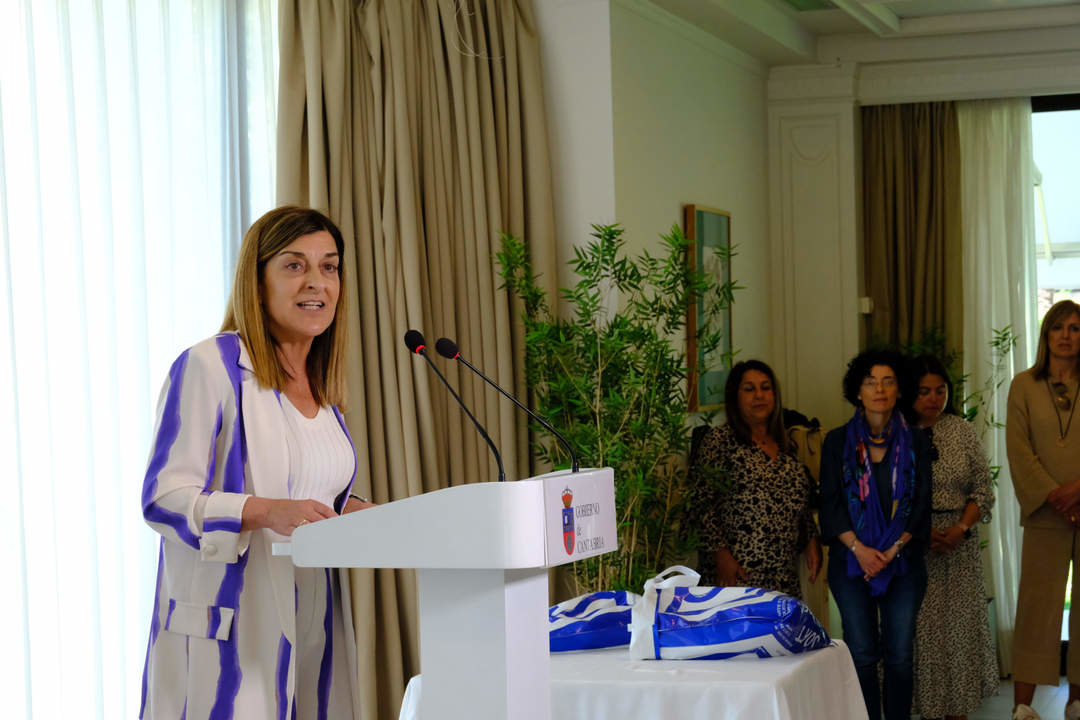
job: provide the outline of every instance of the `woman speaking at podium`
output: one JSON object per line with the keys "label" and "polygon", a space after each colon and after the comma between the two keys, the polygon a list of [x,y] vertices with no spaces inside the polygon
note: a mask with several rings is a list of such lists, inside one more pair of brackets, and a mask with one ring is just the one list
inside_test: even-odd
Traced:
{"label": "woman speaking at podium", "polygon": [[365,499],[350,495],[357,462],[340,409],[345,400],[344,245],[340,230],[323,214],[307,208],[281,207],[258,219],[244,237],[221,333],[184,351],[172,365],[161,393],[152,449],[142,493],[144,519],[161,536],[155,600],[142,685],[142,718],[358,718],[355,649],[347,582],[330,569],[294,567],[288,558],[272,556],[272,545],[302,525],[370,506]]}

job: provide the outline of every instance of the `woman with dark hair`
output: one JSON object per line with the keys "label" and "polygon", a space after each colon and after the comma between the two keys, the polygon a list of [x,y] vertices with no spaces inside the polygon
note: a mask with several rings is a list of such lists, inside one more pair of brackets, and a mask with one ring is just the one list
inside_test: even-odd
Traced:
{"label": "woman with dark hair", "polygon": [[821,561],[811,503],[812,483],[807,471],[791,454],[781,415],[781,394],[772,369],[760,360],[737,362],[730,372],[725,387],[727,423],[711,430],[698,450],[694,473],[702,539],[698,557],[704,583],[726,586],[756,586],[800,597],[797,556],[802,551],[813,581]]}
{"label": "woman with dark hair", "polygon": [[949,375],[939,359],[928,354],[915,359],[912,366],[916,389],[909,416],[913,424],[924,430],[931,443],[932,495],[930,551],[926,558],[928,585],[919,615],[916,638],[915,706],[924,718],[958,720],[979,708],[984,698],[996,695],[999,685],[997,660],[989,627],[978,534],[972,530],[977,521],[989,522],[994,496],[989,465],[973,425],[957,415],[953,407],[953,389]]}
{"label": "woman with dark hair", "polygon": [[[840,611],[844,639],[852,655],[870,720],[879,720],[883,706],[886,720],[908,720],[912,703],[915,624],[926,586],[925,549],[930,537],[930,481],[929,450],[924,434],[909,427],[897,405],[906,386],[905,362],[898,353],[871,349],[860,354],[849,363],[843,382],[844,396],[856,409],[848,423],[829,432],[822,447],[820,519],[823,541],[829,544],[828,583]],[[884,659],[884,687],[879,684],[878,663]]]}
{"label": "woman with dark hair", "polygon": [[153,446],[141,496],[144,519],[160,536],[157,584],[143,680],[140,718],[359,718],[355,647],[347,579],[331,569],[294,567],[288,558],[274,556],[270,549],[300,526],[371,506],[365,498],[352,494],[357,459],[339,407],[345,401],[345,245],[339,229],[320,212],[307,208],[284,207],[268,212],[251,226],[243,240],[222,332],[182,352],[170,370],[161,394]]}
{"label": "woman with dark hair", "polygon": [[[1057,685],[1060,662],[1060,629],[1068,571],[1072,564],[1074,577],[1069,625],[1069,637],[1080,638],[1080,581],[1080,535],[1080,428],[1072,430],[1080,396],[1080,304],[1064,299],[1051,307],[1042,322],[1035,365],[1015,375],[1009,391],[1006,427],[1007,451],[1013,486],[1020,505],[1023,542],[1013,652],[1014,692],[1014,720],[1034,720],[1040,716],[1030,707],[1038,684]],[[1069,695],[1065,712],[1066,720],[1080,719],[1080,642],[1069,642],[1067,664]]]}

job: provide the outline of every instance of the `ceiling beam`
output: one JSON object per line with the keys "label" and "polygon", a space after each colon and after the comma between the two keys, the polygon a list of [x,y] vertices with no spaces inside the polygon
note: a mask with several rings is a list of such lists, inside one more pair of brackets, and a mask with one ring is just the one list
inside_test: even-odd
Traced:
{"label": "ceiling beam", "polygon": [[1002,56],[1037,55],[1066,52],[1073,53],[1080,51],[1080,24],[1015,31],[976,32],[956,33],[951,35],[893,36],[882,38],[863,33],[856,35],[826,35],[819,38],[817,61],[821,63],[852,62],[863,64]]}
{"label": "ceiling beam", "polygon": [[861,24],[879,36],[893,35],[900,31],[900,21],[897,15],[882,2],[869,2],[865,0],[832,0],[833,4]]}
{"label": "ceiling beam", "polygon": [[[816,37],[795,19],[794,13],[783,10],[780,2],[757,0],[750,2],[743,0],[652,0],[653,4],[683,19],[730,44],[769,64],[812,61],[816,52]],[[612,2],[632,7],[645,0],[612,0]]]}
{"label": "ceiling beam", "polygon": [[901,22],[901,34],[905,36],[932,35],[1007,30],[1012,31],[1035,28],[1080,25],[1080,6],[1069,6],[1032,8],[962,13],[909,18]]}

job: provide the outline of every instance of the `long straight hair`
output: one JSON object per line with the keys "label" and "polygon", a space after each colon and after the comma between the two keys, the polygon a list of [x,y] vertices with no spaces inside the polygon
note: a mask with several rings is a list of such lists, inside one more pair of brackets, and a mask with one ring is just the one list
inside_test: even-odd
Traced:
{"label": "long straight hair", "polygon": [[759,360],[753,359],[736,363],[730,371],[725,387],[725,409],[728,422],[740,442],[749,445],[753,443],[750,427],[742,417],[738,405],[739,389],[746,371],[755,370],[766,375],[772,386],[774,397],[774,406],[767,423],[767,430],[782,452],[789,452],[788,437],[783,423],[781,391],[773,371],[770,366]]}
{"label": "long straight hair", "polygon": [[268,331],[269,319],[262,300],[265,264],[299,237],[326,230],[333,238],[340,260],[338,267],[340,286],[334,318],[329,327],[314,339],[307,360],[307,373],[312,394],[318,405],[336,405],[344,409],[346,398],[345,366],[347,277],[345,273],[345,248],[341,232],[331,220],[317,210],[295,206],[283,206],[268,212],[258,219],[246,233],[241,246],[233,284],[221,331],[236,331],[247,348],[259,384],[269,389],[284,390],[289,376],[276,351],[277,342]]}
{"label": "long straight hair", "polygon": [[[1050,359],[1048,331],[1057,323],[1066,321],[1073,314],[1080,316],[1080,305],[1071,300],[1067,299],[1055,303],[1047,312],[1042,322],[1040,331],[1036,361],[1031,370],[1035,378],[1040,380],[1048,378]],[[1076,370],[1080,373],[1080,354],[1076,361]]]}

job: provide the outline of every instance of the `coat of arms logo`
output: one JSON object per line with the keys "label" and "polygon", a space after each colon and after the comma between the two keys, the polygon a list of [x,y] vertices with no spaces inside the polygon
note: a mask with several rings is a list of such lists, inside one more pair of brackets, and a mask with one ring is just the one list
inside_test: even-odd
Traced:
{"label": "coat of arms logo", "polygon": [[567,486],[562,492],[561,496],[564,507],[562,510],[562,526],[565,549],[568,555],[572,555],[574,550],[575,541],[574,518],[574,511],[572,505],[573,497],[573,493]]}

